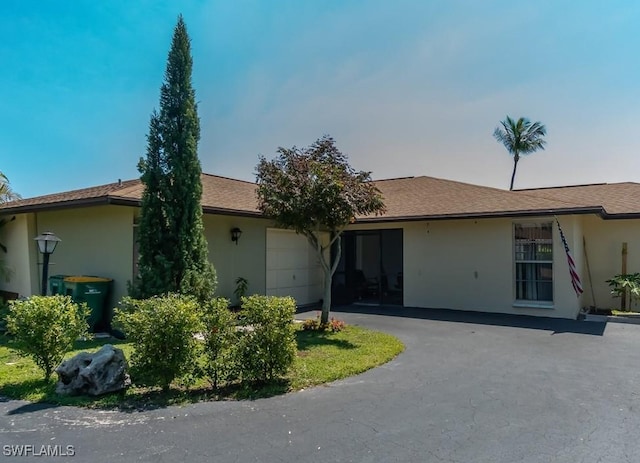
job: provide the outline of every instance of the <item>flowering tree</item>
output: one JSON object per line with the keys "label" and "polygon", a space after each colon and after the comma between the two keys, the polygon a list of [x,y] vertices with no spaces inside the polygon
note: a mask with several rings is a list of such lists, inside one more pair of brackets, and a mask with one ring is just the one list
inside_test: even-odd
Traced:
{"label": "flowering tree", "polygon": [[[353,222],[356,216],[383,213],[385,209],[382,195],[371,181],[370,172],[356,171],[348,163],[346,156],[337,149],[334,140],[327,135],[305,148],[279,148],[277,157],[269,162],[262,156],[257,167],[258,199],[260,211],[275,221],[278,226],[295,230],[299,234],[304,235],[317,254],[324,273],[324,292],[321,323],[328,323],[331,304],[332,278],[341,256],[340,237],[346,226]],[[332,263],[328,251],[335,243],[336,249],[335,257]],[[328,233],[330,237],[327,243],[321,238]]]}

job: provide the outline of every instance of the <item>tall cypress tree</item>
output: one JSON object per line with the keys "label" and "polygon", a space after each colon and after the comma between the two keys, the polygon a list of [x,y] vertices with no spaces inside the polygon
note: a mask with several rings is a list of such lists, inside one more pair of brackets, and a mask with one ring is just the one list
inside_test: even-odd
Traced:
{"label": "tall cypress tree", "polygon": [[200,136],[199,120],[194,90],[191,83],[192,65],[190,43],[183,17],[179,16],[168,57],[160,98],[160,110],[151,116],[146,159],[141,159],[138,166],[145,189],[143,194],[141,216],[138,233],[139,255],[139,275],[134,293],[138,298],[171,292],[177,292],[194,295],[203,301],[212,296],[216,286],[216,273],[209,259],[202,218],[201,198],[202,194],[201,167],[197,154],[197,146]]}

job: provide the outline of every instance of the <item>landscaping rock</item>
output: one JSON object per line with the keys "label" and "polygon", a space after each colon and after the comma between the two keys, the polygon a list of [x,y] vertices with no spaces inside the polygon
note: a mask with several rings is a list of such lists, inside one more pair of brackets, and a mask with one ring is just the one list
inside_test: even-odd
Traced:
{"label": "landscaping rock", "polygon": [[127,371],[127,363],[122,350],[107,344],[95,353],[82,352],[74,357],[61,363],[55,370],[59,377],[56,390],[57,394],[85,395],[98,396],[104,394],[121,390],[129,386],[131,382]]}

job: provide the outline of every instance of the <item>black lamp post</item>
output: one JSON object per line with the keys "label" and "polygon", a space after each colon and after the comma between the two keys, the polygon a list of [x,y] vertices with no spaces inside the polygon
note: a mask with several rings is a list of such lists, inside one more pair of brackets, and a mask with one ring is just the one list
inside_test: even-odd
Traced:
{"label": "black lamp post", "polygon": [[41,295],[46,296],[47,292],[48,269],[50,256],[54,251],[58,243],[62,240],[51,232],[45,232],[34,239],[37,241],[39,250],[43,255],[42,283],[41,290]]}

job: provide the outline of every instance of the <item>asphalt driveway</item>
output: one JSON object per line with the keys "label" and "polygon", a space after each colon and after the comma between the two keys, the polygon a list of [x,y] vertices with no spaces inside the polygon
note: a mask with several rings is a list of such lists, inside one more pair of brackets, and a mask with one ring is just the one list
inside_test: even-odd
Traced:
{"label": "asphalt driveway", "polygon": [[[640,326],[423,310],[350,308],[335,314],[341,319],[394,334],[406,344],[406,351],[390,363],[355,377],[281,397],[241,402],[216,402],[130,413],[97,411],[36,405],[13,401],[0,402],[0,438],[2,461],[82,461],[98,463],[116,461],[169,462],[458,462],[462,463],[533,462],[640,462],[640,444],[637,437],[640,426]],[[73,445],[74,457],[7,457],[7,445],[59,446],[59,451]]]}

